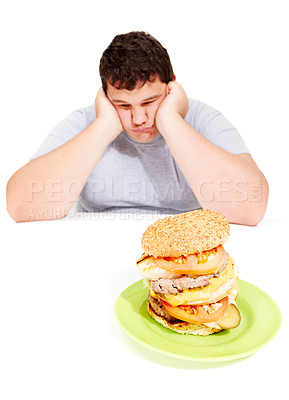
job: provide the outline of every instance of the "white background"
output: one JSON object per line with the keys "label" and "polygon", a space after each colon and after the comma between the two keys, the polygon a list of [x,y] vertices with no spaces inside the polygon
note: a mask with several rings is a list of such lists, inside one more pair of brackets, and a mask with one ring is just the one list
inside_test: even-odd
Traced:
{"label": "white background", "polygon": [[[95,370],[86,366],[98,366],[96,347],[91,349],[92,356],[88,361],[78,344],[86,340],[86,332],[93,332],[95,321],[89,326],[86,318],[92,318],[78,309],[73,325],[73,307],[77,307],[72,287],[80,282],[84,291],[87,283],[79,268],[83,262],[85,275],[90,279],[87,264],[96,265],[100,242],[78,235],[85,222],[67,221],[27,224],[15,224],[7,215],[5,209],[5,185],[10,176],[29,160],[53,127],[75,109],[92,104],[99,86],[98,65],[102,53],[115,35],[133,30],[145,30],[155,36],[169,52],[177,79],[183,84],[188,96],[202,101],[221,111],[238,129],[257,163],[269,181],[270,196],[266,219],[256,228],[242,228],[240,245],[230,238],[236,256],[243,264],[243,278],[261,287],[272,295],[279,304],[285,297],[285,279],[281,281],[283,296],[271,279],[262,276],[263,264],[269,274],[283,274],[288,268],[285,243],[288,194],[288,159],[287,152],[289,72],[288,41],[289,33],[287,1],[168,1],[92,1],[86,0],[12,1],[1,6],[0,19],[1,55],[0,93],[1,97],[1,146],[0,151],[1,173],[1,230],[5,235],[1,258],[1,309],[0,362],[1,370],[0,399],[96,398],[99,384]],[[154,381],[155,395],[169,397],[169,385],[177,386],[202,395],[202,390],[195,388],[195,375],[202,386],[212,383],[203,398],[212,398],[211,392],[229,389],[224,395],[236,398],[246,393],[243,385],[255,383],[254,395],[273,395],[275,385],[280,383],[283,370],[276,372],[276,365],[281,362],[286,350],[281,334],[268,349],[235,367],[205,371],[184,371],[157,365],[123,348],[111,337],[112,349],[123,356],[126,374],[122,369],[122,379],[116,376],[116,369],[112,368],[113,376],[109,377],[108,364],[104,369],[106,378],[101,378],[116,395],[114,380],[123,396],[126,392],[122,386],[130,383],[132,375],[139,376],[133,367],[135,362],[148,373],[135,381],[134,395],[152,396],[149,381]],[[115,300],[117,293],[140,277],[134,270],[134,260],[140,250],[140,236],[147,223],[123,222],[119,236],[110,236],[111,224],[103,225],[103,236],[98,232],[96,238],[119,241],[117,247],[123,260],[130,253],[129,262],[120,261],[120,271],[127,271],[127,279],[120,280],[109,300]],[[255,382],[252,371],[262,365],[265,381]],[[246,257],[242,247],[249,244],[248,255],[255,257],[245,271]],[[254,246],[254,236],[260,231],[264,240],[257,250]],[[34,311],[38,314],[41,324],[32,333]],[[121,362],[114,360],[114,354],[107,348],[107,358],[121,369]],[[167,373],[168,381],[165,385],[155,385],[159,375],[164,379]],[[81,299],[81,305],[85,308],[85,302],[97,301],[97,297]],[[71,340],[70,347],[64,347],[67,335],[74,335]],[[48,279],[49,287],[41,286],[39,278]],[[106,281],[107,273],[102,281],[106,289],[114,279]],[[95,221],[91,221],[88,232],[92,234]],[[67,307],[69,312],[63,322],[61,318]],[[105,312],[100,309],[99,314],[106,320]],[[90,304],[90,309],[95,311],[98,305]],[[186,381],[180,386],[182,372]],[[61,345],[65,349],[62,353],[56,350]],[[46,275],[46,268],[51,268],[50,276]],[[226,376],[231,378],[226,387]],[[60,339],[56,334],[59,325]],[[5,339],[9,343],[5,351]],[[110,267],[102,264],[101,269]]]}

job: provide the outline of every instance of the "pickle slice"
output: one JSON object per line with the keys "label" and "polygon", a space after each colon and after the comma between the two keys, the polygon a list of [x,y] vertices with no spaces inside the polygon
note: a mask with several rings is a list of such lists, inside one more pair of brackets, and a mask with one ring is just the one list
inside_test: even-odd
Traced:
{"label": "pickle slice", "polygon": [[222,317],[217,321],[218,325],[223,329],[231,329],[236,327],[240,324],[241,318],[239,310],[234,304],[229,304],[226,311]]}

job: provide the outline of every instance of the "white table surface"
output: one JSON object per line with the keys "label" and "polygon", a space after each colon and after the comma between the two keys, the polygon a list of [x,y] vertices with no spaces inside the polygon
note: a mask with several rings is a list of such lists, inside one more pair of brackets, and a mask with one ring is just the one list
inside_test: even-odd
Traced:
{"label": "white table surface", "polygon": [[184,395],[189,398],[216,399],[230,398],[241,399],[285,398],[280,395],[287,391],[288,369],[288,283],[289,273],[287,220],[264,219],[257,228],[231,225],[231,235],[225,247],[239,267],[240,273],[239,277],[261,288],[273,298],[281,310],[283,321],[280,331],[268,344],[251,357],[219,368],[199,369],[191,362],[179,361],[144,348],[128,337],[119,326],[114,314],[114,304],[120,293],[128,286],[141,278],[135,266],[135,261],[142,253],[140,241],[143,231],[157,217],[150,215],[92,214],[78,214],[64,220],[15,224],[7,215],[4,239],[1,246],[0,307],[0,399],[86,399],[107,398],[146,399],[150,397],[173,398]]}

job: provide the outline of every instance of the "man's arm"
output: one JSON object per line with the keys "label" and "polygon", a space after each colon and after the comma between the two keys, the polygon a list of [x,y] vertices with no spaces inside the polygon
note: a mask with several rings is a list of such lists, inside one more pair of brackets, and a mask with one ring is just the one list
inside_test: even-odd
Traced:
{"label": "man's arm", "polygon": [[31,161],[14,173],[7,185],[7,211],[16,222],[39,220],[57,219],[65,216],[73,206],[92,171],[106,148],[118,135],[123,129],[121,122],[115,109],[109,101],[101,88],[96,96],[95,105],[97,118],[87,128],[63,145],[54,150]]}
{"label": "man's arm", "polygon": [[201,135],[184,120],[188,107],[188,101],[182,86],[177,82],[169,82],[168,87],[168,95],[158,109],[156,120],[158,128],[167,142],[173,156],[183,173],[196,197],[203,208],[215,209],[223,213],[231,223],[250,225],[255,225],[263,219],[266,210],[269,189],[266,179],[249,154],[232,154],[212,143]]}

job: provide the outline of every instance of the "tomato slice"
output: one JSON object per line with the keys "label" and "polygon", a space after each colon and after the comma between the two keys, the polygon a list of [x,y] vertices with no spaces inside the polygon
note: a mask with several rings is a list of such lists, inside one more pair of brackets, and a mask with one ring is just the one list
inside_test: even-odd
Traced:
{"label": "tomato slice", "polygon": [[169,257],[163,258],[159,257],[155,258],[155,262],[157,263],[159,267],[173,273],[184,274],[191,274],[194,269],[195,271],[197,263],[197,259],[196,255],[190,255],[187,257],[180,257],[176,259]]}
{"label": "tomato slice", "polygon": [[204,263],[200,260],[202,256],[206,256],[206,252],[202,253],[200,255],[197,255],[198,262],[196,267],[197,268],[193,269],[192,274],[199,275],[212,273],[217,272],[219,268],[221,268],[225,261],[227,253],[222,245],[220,245],[215,248],[215,252],[213,253],[207,252],[208,253],[208,257],[206,261]]}
{"label": "tomato slice", "polygon": [[[198,306],[184,305],[176,307],[171,306],[171,305],[163,300],[161,300],[163,306],[168,313],[172,316],[183,321],[191,323],[203,323],[214,322],[218,320],[223,316],[227,309],[228,305],[228,297],[226,297],[214,304],[221,304],[215,311],[209,312],[202,306]],[[212,305],[208,305],[208,309],[215,307]]]}
{"label": "tomato slice", "polygon": [[155,258],[155,261],[159,267],[164,269],[170,272],[180,274],[187,274],[200,275],[207,274],[215,272],[222,266],[224,262],[226,257],[226,253],[222,245],[218,245],[214,250],[214,252],[210,251],[204,252],[197,254],[193,254],[186,257],[173,258],[171,257],[162,258],[160,257]]}

